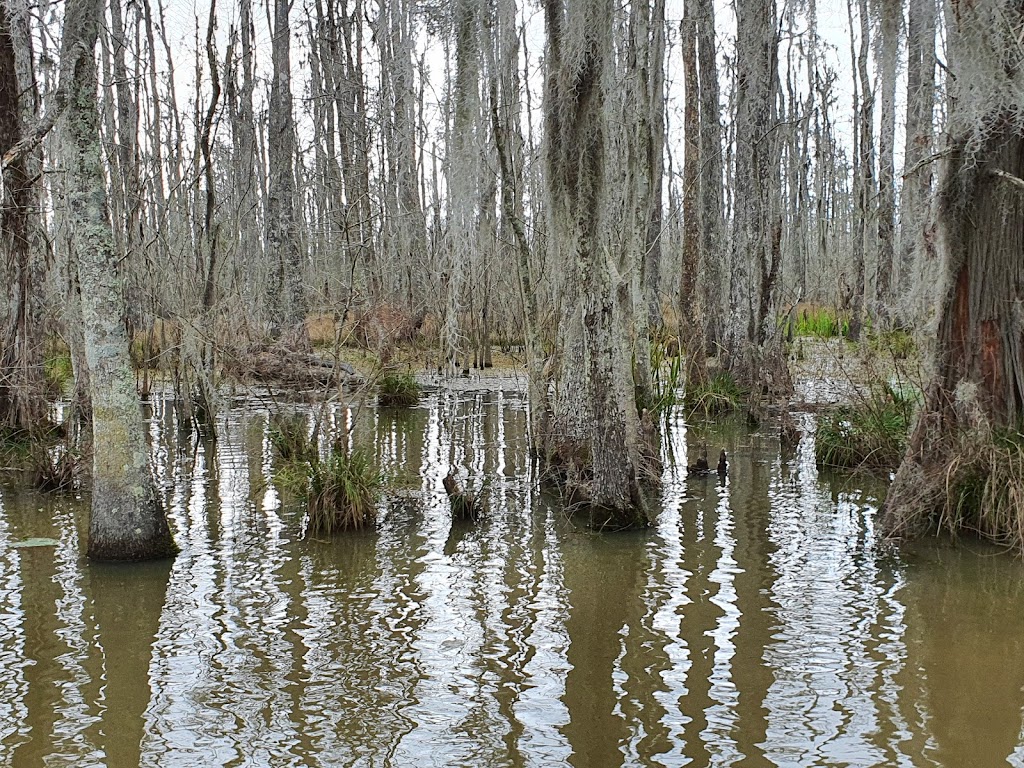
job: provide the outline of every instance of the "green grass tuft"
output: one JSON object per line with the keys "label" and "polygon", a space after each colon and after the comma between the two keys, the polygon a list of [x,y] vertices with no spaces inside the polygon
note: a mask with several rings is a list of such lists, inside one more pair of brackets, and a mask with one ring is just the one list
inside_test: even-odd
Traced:
{"label": "green grass tuft", "polygon": [[718,415],[738,408],[745,398],[745,394],[730,373],[723,371],[718,371],[711,376],[706,384],[688,386],[685,398],[686,408],[692,412],[702,412],[706,416]]}
{"label": "green grass tuft", "polygon": [[849,335],[849,319],[841,316],[832,308],[812,306],[797,310],[795,317],[784,319],[783,325],[787,326],[792,322],[792,328],[783,328],[793,337],[813,337],[825,339]]}
{"label": "green grass tuft", "polygon": [[74,377],[71,353],[65,349],[55,351],[44,359],[44,375],[47,382],[58,392],[64,393],[73,382]]}
{"label": "green grass tuft", "polygon": [[348,452],[335,445],[326,457],[308,463],[309,475],[307,498],[310,534],[330,534],[337,530],[359,530],[374,524],[376,517],[376,509],[385,479],[367,452],[359,449]]}
{"label": "green grass tuft", "polygon": [[386,407],[411,407],[417,405],[421,396],[421,389],[414,376],[410,372],[402,373],[390,372],[383,375],[378,382],[378,405]]}
{"label": "green grass tuft", "polygon": [[916,392],[907,392],[887,384],[873,388],[867,397],[854,405],[846,406],[823,416],[819,422],[816,435],[816,459],[819,466],[846,469],[865,469],[875,471],[889,471],[898,467],[905,451],[910,424],[918,399]]}

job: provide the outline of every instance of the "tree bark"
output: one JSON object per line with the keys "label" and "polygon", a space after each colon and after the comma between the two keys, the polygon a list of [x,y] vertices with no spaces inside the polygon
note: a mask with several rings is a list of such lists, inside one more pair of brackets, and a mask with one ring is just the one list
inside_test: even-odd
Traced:
{"label": "tree bark", "polygon": [[[893,482],[884,510],[883,524],[890,533],[900,535],[918,533],[936,520],[934,514],[956,504],[954,468],[965,461],[964,446],[975,447],[988,436],[1018,429],[1024,412],[1024,288],[1018,278],[1024,251],[1024,77],[1019,51],[1019,31],[1024,25],[1024,3],[1019,0],[983,0],[959,6],[950,17],[949,63],[955,76],[949,83],[949,156],[942,173],[937,206],[937,251],[942,260],[944,297],[940,307],[934,377],[928,389],[925,406],[911,437],[910,446]],[[1024,547],[1020,534],[1024,519],[1018,507],[1015,519],[1000,522],[989,519],[967,520],[963,524],[998,541],[1010,538],[1016,548]]]}
{"label": "tree bark", "polygon": [[[39,200],[29,170],[29,154],[23,152],[4,165],[0,185],[0,275],[4,276],[0,294],[3,298],[0,320],[0,427],[23,433],[30,433],[40,428],[46,420],[45,382],[43,376],[43,343],[40,316],[40,255],[32,246],[33,213]],[[22,94],[30,98],[33,91],[19,83],[13,15],[6,0],[0,0],[0,155],[4,155],[21,140],[25,131],[23,120],[25,112]]]}
{"label": "tree bark", "polygon": [[62,60],[69,62],[72,73],[67,112],[63,128],[65,145],[69,150],[66,194],[81,292],[86,354],[90,370],[94,441],[92,509],[90,518],[88,556],[102,560],[139,560],[169,556],[176,551],[149,466],[141,412],[129,359],[124,320],[126,311],[123,266],[116,257],[111,227],[108,218],[96,100],[97,82],[94,54],[103,5],[95,0],[70,0],[66,7]]}
{"label": "tree bark", "polygon": [[273,263],[273,273],[268,300],[271,339],[286,346],[302,350],[310,344],[305,325],[307,309],[303,264],[297,225],[295,170],[296,156],[296,141],[292,102],[289,10],[291,6],[290,0],[274,0],[274,25],[272,43],[272,77],[270,90],[267,149],[269,174],[266,219],[266,250]]}
{"label": "tree bark", "polygon": [[559,0],[546,0],[544,5],[548,49],[545,94],[545,158],[550,259],[563,270],[562,312],[557,334],[555,356],[558,361],[551,421],[545,453],[551,463],[565,478],[568,495],[589,510],[594,526],[619,528],[640,524],[646,520],[639,479],[641,469],[641,429],[633,393],[633,379],[618,294],[629,291],[630,275],[611,275],[606,210],[606,67],[611,66],[612,8],[609,1],[593,0],[564,7]]}
{"label": "tree bark", "polygon": [[781,236],[778,132],[774,123],[774,108],[778,83],[777,60],[778,38],[775,2],[741,3],[737,4],[736,160],[734,180],[734,211],[730,279],[730,319],[726,331],[726,355],[728,367],[740,382],[760,390],[765,370],[762,360],[766,356],[781,357],[775,338],[767,349],[773,318],[774,293],[780,267],[780,242]]}

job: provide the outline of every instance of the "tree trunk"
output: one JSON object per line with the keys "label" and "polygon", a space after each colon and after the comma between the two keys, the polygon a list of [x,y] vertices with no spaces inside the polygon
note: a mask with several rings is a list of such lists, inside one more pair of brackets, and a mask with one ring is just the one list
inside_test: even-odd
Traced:
{"label": "tree trunk", "polygon": [[[39,255],[32,247],[33,214],[38,202],[34,181],[29,174],[29,156],[25,153],[5,164],[0,182],[0,274],[4,278],[0,293],[3,298],[0,311],[0,428],[26,433],[39,429],[46,420],[46,406],[43,374],[43,345],[40,315]],[[16,40],[12,27],[13,15],[6,0],[0,0],[0,157],[22,138],[24,109],[16,64]],[[33,90],[26,88],[23,95],[31,96]]]}
{"label": "tree trunk", "polygon": [[286,346],[301,349],[308,347],[309,341],[305,325],[307,307],[303,269],[296,217],[296,187],[295,183],[296,141],[292,105],[289,9],[291,5],[290,0],[274,0],[274,26],[272,42],[272,75],[268,117],[268,189],[266,219],[266,249],[274,268],[268,300],[271,337]]}
{"label": "tree trunk", "polygon": [[97,82],[94,54],[103,5],[95,0],[69,0],[66,11],[61,61],[67,62],[72,73],[63,138],[69,152],[66,194],[81,291],[86,354],[90,370],[94,445],[92,510],[90,518],[88,556],[103,560],[138,560],[169,556],[176,551],[149,466],[141,412],[129,360],[124,320],[126,311],[123,266],[116,256],[111,227],[108,221],[96,98]]}
{"label": "tree trunk", "polygon": [[[698,276],[702,228],[701,193],[701,181],[700,90],[698,83],[697,55],[698,19],[695,12],[696,0],[687,0],[684,6],[684,16],[680,31],[684,90],[684,129],[685,133],[682,202],[683,223],[682,242],[682,264],[680,294],[680,345],[686,356],[685,380],[687,387],[701,383],[706,379],[706,330],[700,326],[703,316],[702,297],[698,287]],[[705,180],[705,183],[715,184],[715,180]]]}
{"label": "tree trunk", "polygon": [[[959,506],[963,468],[973,466],[978,478],[1005,477],[997,463],[1020,461],[1020,453],[986,450],[1002,434],[1018,435],[1024,410],[1024,291],[1019,276],[1024,250],[1024,76],[1019,53],[1019,31],[1024,23],[1024,3],[1019,0],[983,0],[959,6],[950,18],[949,64],[956,77],[949,82],[950,156],[943,170],[937,209],[937,249],[943,264],[944,297],[940,308],[935,374],[927,393],[927,400],[885,504],[883,523],[891,534],[917,533],[930,525],[969,529],[1024,550],[1024,516],[1018,502],[1005,517],[979,509],[977,518],[965,516]],[[1011,494],[1020,494],[1018,486],[1004,489]]]}
{"label": "tree trunk", "polygon": [[716,39],[714,5],[713,0],[696,0],[699,87],[700,97],[700,157],[702,161],[700,192],[700,236],[702,268],[698,277],[704,306],[705,318],[706,349],[715,350],[723,338],[723,311],[727,303],[727,287],[723,281],[726,243],[723,215],[723,173],[721,113],[718,68],[716,58]]}
{"label": "tree trunk", "polygon": [[611,275],[608,239],[605,132],[606,67],[611,67],[612,6],[603,0],[591,0],[564,8],[558,0],[547,0],[544,4],[548,45],[545,103],[545,150],[550,258],[563,270],[563,309],[557,333],[555,356],[558,361],[550,433],[546,435],[546,457],[565,478],[567,494],[589,510],[594,526],[622,528],[646,521],[639,481],[641,469],[641,429],[633,394],[633,379],[618,295],[628,290],[630,275]]}
{"label": "tree trunk", "polygon": [[759,392],[766,374],[765,357],[781,359],[780,339],[772,339],[769,347],[769,328],[773,326],[774,293],[780,266],[781,222],[780,218],[779,143],[773,112],[778,86],[777,60],[778,38],[775,1],[761,3],[741,3],[737,5],[736,108],[736,163],[733,181],[735,206],[730,277],[730,321],[726,330],[726,360],[728,367],[740,382]]}
{"label": "tree trunk", "polygon": [[907,74],[907,112],[903,186],[901,195],[900,232],[899,286],[898,295],[904,298],[902,320],[907,321],[913,320],[913,302],[907,300],[915,286],[912,280],[918,259],[925,251],[928,210],[933,174],[930,164],[924,162],[932,151],[933,122],[935,99],[935,35],[937,19],[936,0],[911,0],[908,5],[907,40],[908,57]]}
{"label": "tree trunk", "polygon": [[878,257],[875,286],[876,319],[887,325],[892,306],[892,278],[895,250],[895,175],[894,155],[896,120],[896,73],[901,21],[901,5],[890,0],[882,0],[879,6],[880,23],[878,81],[881,94],[881,106],[879,145],[879,178],[877,231],[878,235]]}

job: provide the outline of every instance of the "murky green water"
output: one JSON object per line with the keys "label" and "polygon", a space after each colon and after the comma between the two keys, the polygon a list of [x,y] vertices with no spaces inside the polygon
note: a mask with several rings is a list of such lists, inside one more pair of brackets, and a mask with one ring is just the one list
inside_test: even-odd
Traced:
{"label": "murky green water", "polygon": [[[689,434],[679,419],[670,437],[678,459],[703,438],[732,456],[728,482],[666,472],[663,509],[651,531],[597,536],[573,525],[552,501],[535,493],[525,446],[526,409],[518,397],[493,393],[432,397],[412,413],[335,410],[332,420],[357,423],[353,441],[374,448],[396,489],[376,532],[321,541],[300,539],[301,511],[277,497],[265,410],[250,402],[227,413],[217,446],[178,439],[170,409],[159,406],[150,424],[157,461],[181,555],[172,563],[103,567],[82,561],[84,513],[81,503],[4,489],[0,498],[0,765],[215,766],[620,766],[649,765],[1024,766],[1024,565],[1010,557],[931,543],[897,556],[880,547],[874,525],[878,488],[818,475],[807,438],[796,456],[782,462],[776,439],[734,427]],[[490,512],[476,527],[452,526],[440,481],[451,465],[482,490]],[[11,544],[34,535],[56,538],[57,547],[15,548]]]}

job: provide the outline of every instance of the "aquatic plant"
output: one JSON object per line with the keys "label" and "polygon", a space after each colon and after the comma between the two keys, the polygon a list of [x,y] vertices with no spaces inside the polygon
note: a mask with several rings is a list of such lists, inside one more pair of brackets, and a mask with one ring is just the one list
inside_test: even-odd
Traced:
{"label": "aquatic plant", "polygon": [[1019,553],[1024,553],[1024,435],[1018,430],[996,431],[983,429],[961,436],[960,443],[946,469],[946,501],[935,519],[935,526],[954,535],[967,531],[1004,545]]}
{"label": "aquatic plant", "polygon": [[271,415],[269,429],[269,441],[277,453],[285,462],[296,461],[303,461],[315,454],[315,446],[309,432],[306,418],[300,414],[292,414],[276,413]]}
{"label": "aquatic plant", "polygon": [[309,515],[309,533],[330,535],[336,530],[358,530],[373,524],[376,518],[376,509],[385,478],[367,452],[360,449],[347,450],[336,444],[325,457],[312,460],[305,465],[309,467],[307,494],[307,503]]}
{"label": "aquatic plant", "polygon": [[65,347],[52,350],[45,358],[43,365],[45,380],[59,393],[63,393],[70,385],[74,379],[73,367],[70,352]]}
{"label": "aquatic plant", "polygon": [[730,373],[726,371],[718,371],[709,377],[706,383],[689,384],[685,396],[685,403],[688,410],[692,412],[702,412],[706,417],[728,412],[735,409],[743,402],[745,394]]}
{"label": "aquatic plant", "polygon": [[855,402],[822,416],[817,427],[815,451],[818,465],[836,468],[888,471],[898,467],[905,450],[911,419],[918,401],[916,391],[908,391],[887,382],[870,388],[869,393]]}
{"label": "aquatic plant", "polygon": [[414,376],[410,372],[400,373],[391,371],[384,373],[380,378],[378,384],[378,405],[386,407],[412,407],[418,403],[421,395],[421,389]]}
{"label": "aquatic plant", "polygon": [[650,397],[650,402],[641,402],[638,395],[637,410],[642,413],[644,409],[659,417],[671,410],[679,401],[678,393],[683,377],[682,363],[683,359],[680,355],[678,342],[674,339],[657,338],[652,340],[650,347],[650,363],[653,386]]}
{"label": "aquatic plant", "polygon": [[806,306],[799,309],[783,322],[788,337],[815,337],[824,339],[848,335],[850,323],[848,318],[842,316],[832,308],[816,306]]}

